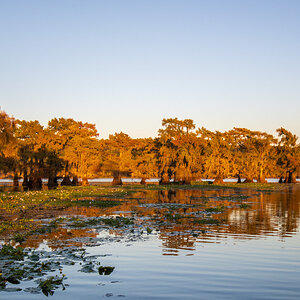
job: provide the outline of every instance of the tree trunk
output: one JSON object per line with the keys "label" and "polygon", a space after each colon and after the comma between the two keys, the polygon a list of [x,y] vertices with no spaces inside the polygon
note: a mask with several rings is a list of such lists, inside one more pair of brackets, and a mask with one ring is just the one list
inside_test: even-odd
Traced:
{"label": "tree trunk", "polygon": [[223,184],[224,183],[223,178],[223,177],[219,175],[217,176],[216,177],[213,183],[214,184]]}
{"label": "tree trunk", "polygon": [[237,176],[238,178],[237,183],[241,183],[241,178],[239,173]]}
{"label": "tree trunk", "polygon": [[190,177],[185,177],[183,180],[183,184],[188,185],[190,185],[192,180],[192,178]]}
{"label": "tree trunk", "polygon": [[297,181],[296,182],[296,177],[294,172],[289,171],[288,174],[287,183],[296,183]]}
{"label": "tree trunk", "polygon": [[178,172],[174,172],[174,183],[178,182],[177,173]]}
{"label": "tree trunk", "polygon": [[13,186],[16,188],[20,187],[19,186],[19,180],[18,173],[15,172],[14,174],[13,181]]}
{"label": "tree trunk", "polygon": [[79,182],[78,181],[78,177],[76,176],[74,176],[71,183],[72,186],[78,186]]}
{"label": "tree trunk", "polygon": [[265,180],[264,171],[263,173],[264,169],[261,167],[260,166],[260,170],[257,180],[257,182],[262,183],[267,183],[266,178]]}
{"label": "tree trunk", "polygon": [[37,176],[30,176],[28,183],[28,188],[31,190],[38,190],[42,189],[42,181],[41,177]]}
{"label": "tree trunk", "polygon": [[253,183],[253,178],[247,177],[246,178],[243,182],[244,183]]}
{"label": "tree trunk", "polygon": [[261,176],[259,176],[257,180],[258,183],[267,183],[267,181],[263,175]]}
{"label": "tree trunk", "polygon": [[56,188],[58,186],[57,177],[55,174],[51,174],[50,176],[49,174],[48,181],[48,185],[47,183],[48,188]]}
{"label": "tree trunk", "polygon": [[142,185],[146,185],[146,178],[142,177],[140,184]]}
{"label": "tree trunk", "polygon": [[160,186],[161,185],[169,184],[170,183],[169,178],[167,174],[163,174],[159,182]]}
{"label": "tree trunk", "polygon": [[72,185],[69,175],[65,175],[67,176],[64,176],[62,183],[61,181],[61,186],[68,186]]}
{"label": "tree trunk", "polygon": [[282,184],[283,183],[284,183],[283,177],[281,176],[278,183]]}
{"label": "tree trunk", "polygon": [[83,179],[82,177],[82,186],[88,186],[89,184],[88,180],[85,176]]}
{"label": "tree trunk", "polygon": [[124,184],[122,182],[121,175],[119,174],[113,174],[113,178],[112,185],[120,185]]}
{"label": "tree trunk", "polygon": [[27,176],[27,172],[25,169],[23,176],[24,174],[23,178],[23,182],[22,185],[24,189],[27,189],[29,185],[28,174]]}

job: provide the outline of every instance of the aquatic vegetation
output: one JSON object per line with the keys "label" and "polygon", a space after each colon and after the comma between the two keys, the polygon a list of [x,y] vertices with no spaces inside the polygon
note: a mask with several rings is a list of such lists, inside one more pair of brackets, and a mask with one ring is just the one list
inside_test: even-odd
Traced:
{"label": "aquatic vegetation", "polygon": [[84,265],[82,267],[79,271],[81,272],[88,273],[94,273],[96,272],[94,268],[94,264],[91,262],[89,262]]}
{"label": "aquatic vegetation", "polygon": [[54,290],[58,288],[61,285],[64,290],[65,288],[63,284],[64,277],[63,275],[60,279],[58,276],[52,276],[47,279],[41,279],[39,282],[38,289],[39,287],[45,296],[52,295],[54,294]]}
{"label": "aquatic vegetation", "polygon": [[[84,263],[84,264],[79,271],[86,273],[96,272],[93,267],[100,265],[100,263],[97,256],[92,256],[88,255],[85,249],[78,249],[74,247],[70,247],[51,252],[41,251],[37,251],[29,249],[25,249],[20,247],[13,247],[10,245],[2,245],[0,252],[0,291],[13,289],[7,285],[18,285],[23,281],[29,281],[37,283],[37,286],[25,289],[27,292],[36,293],[42,292],[45,296],[53,295],[55,289],[62,287],[63,291],[65,288],[63,281],[67,278],[62,272],[64,265],[72,265]],[[114,269],[114,267],[105,267],[102,271],[104,275],[109,275]],[[62,276],[57,275],[45,277],[51,272],[57,272],[59,271]],[[22,290],[21,288],[13,290]]]}
{"label": "aquatic vegetation", "polygon": [[246,203],[243,203],[239,205],[240,208],[245,209],[250,207],[250,205]]}
{"label": "aquatic vegetation", "polygon": [[217,219],[209,218],[205,218],[203,219],[194,219],[193,222],[195,224],[200,224],[213,225],[217,225],[222,223],[222,221]]}
{"label": "aquatic vegetation", "polygon": [[186,218],[186,216],[178,214],[170,213],[172,212],[168,212],[164,214],[164,217],[168,220],[174,221],[176,222],[180,220],[182,218]]}
{"label": "aquatic vegetation", "polygon": [[13,238],[15,242],[20,243],[20,244],[25,241],[25,237],[24,236],[20,234],[16,234]]}
{"label": "aquatic vegetation", "polygon": [[106,267],[100,266],[98,269],[99,276],[100,275],[109,275],[113,272],[115,268],[113,267],[108,266]]}
{"label": "aquatic vegetation", "polygon": [[17,233],[24,230],[28,230],[34,228],[37,224],[31,219],[23,218],[25,219],[3,221],[0,222],[0,234],[2,233],[9,232],[13,234],[14,233],[18,234]]}
{"label": "aquatic vegetation", "polygon": [[15,260],[20,261],[18,260],[23,260],[25,255],[24,250],[23,248],[19,247],[15,248],[10,245],[3,245],[0,250],[0,258],[1,260],[8,259]]}
{"label": "aquatic vegetation", "polygon": [[205,212],[210,213],[219,213],[224,212],[224,211],[226,207],[223,205],[221,205],[219,206],[206,208],[205,211]]}
{"label": "aquatic vegetation", "polygon": [[[111,207],[120,204],[120,201],[111,199],[112,198],[122,198],[130,192],[121,188],[109,187],[109,188],[98,186],[92,186],[84,187],[80,186],[78,187],[61,187],[55,190],[33,191],[29,191],[17,192],[13,191],[3,192],[0,195],[0,214],[2,209],[12,214],[20,213],[22,214],[26,213],[26,211],[42,207],[65,206],[86,206]],[[111,197],[108,199],[104,198]]]}

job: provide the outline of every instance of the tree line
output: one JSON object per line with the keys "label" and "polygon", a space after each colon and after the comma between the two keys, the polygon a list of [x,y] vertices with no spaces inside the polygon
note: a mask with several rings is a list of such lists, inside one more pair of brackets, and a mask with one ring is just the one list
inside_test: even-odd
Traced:
{"label": "tree line", "polygon": [[86,123],[67,118],[55,118],[49,121],[47,126],[43,126],[37,121],[16,120],[3,111],[0,111],[0,170],[2,174],[9,174],[13,176],[15,186],[19,186],[18,179],[23,177],[23,188],[37,189],[42,187],[42,178],[48,178],[48,187],[54,187],[58,185],[57,178],[63,178],[61,185],[87,185],[89,178],[112,176],[114,185],[122,184],[121,177],[130,177],[141,178],[141,183],[145,184],[146,179],[153,178],[160,178],[160,184],[168,184],[171,179],[176,183],[188,184],[200,178],[214,178],[214,183],[222,183],[224,178],[233,177],[238,178],[238,182],[251,182],[255,179],[259,182],[266,182],[266,177],[278,177],[280,182],[294,183],[299,172],[300,162],[300,146],[297,142],[297,136],[283,128],[277,129],[278,137],[264,132],[254,131],[244,128],[236,128],[223,132],[217,131],[213,132],[203,127],[198,129],[192,119],[181,120],[174,118],[162,119],[162,126],[156,138],[139,138],[135,139],[122,132],[110,135],[108,139],[100,139],[94,124]]}

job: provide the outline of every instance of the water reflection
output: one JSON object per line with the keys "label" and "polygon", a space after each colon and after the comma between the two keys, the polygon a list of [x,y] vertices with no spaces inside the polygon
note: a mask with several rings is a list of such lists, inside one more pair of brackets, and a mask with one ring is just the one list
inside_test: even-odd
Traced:
{"label": "water reflection", "polygon": [[[152,235],[157,235],[161,242],[164,255],[178,255],[178,250],[194,251],[198,243],[216,243],[227,237],[231,237],[235,239],[248,239],[259,238],[274,235],[283,240],[298,231],[300,211],[299,201],[300,197],[300,189],[297,184],[274,192],[227,188],[221,189],[210,188],[199,190],[141,190],[124,199],[120,205],[106,208],[93,207],[92,201],[90,207],[75,206],[62,208],[40,209],[36,211],[28,212],[27,218],[34,218],[39,221],[61,217],[68,218],[78,216],[86,218],[106,216],[125,216],[134,218],[134,225],[130,230],[121,228],[115,229],[108,228],[108,236],[133,237],[143,234],[147,236],[144,229],[148,228]],[[71,245],[80,247],[99,241],[99,228],[72,228],[63,223],[51,232],[30,235],[22,245],[37,248],[41,243],[45,243],[52,249]],[[9,239],[2,232],[2,239]]]}

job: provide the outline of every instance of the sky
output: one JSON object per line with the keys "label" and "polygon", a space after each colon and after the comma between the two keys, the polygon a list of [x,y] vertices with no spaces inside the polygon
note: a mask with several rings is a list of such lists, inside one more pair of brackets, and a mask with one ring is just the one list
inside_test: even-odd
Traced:
{"label": "sky", "polygon": [[133,137],[156,137],[163,118],[193,119],[197,126],[213,130],[225,131],[235,127],[243,127],[275,134],[277,128],[284,127],[300,137],[300,1],[296,0],[206,0],[94,0],[36,0],[0,0],[0,105],[2,110],[18,119],[39,120],[44,126],[53,117],[63,117],[96,124],[100,137],[107,138],[109,134],[122,131]]}

